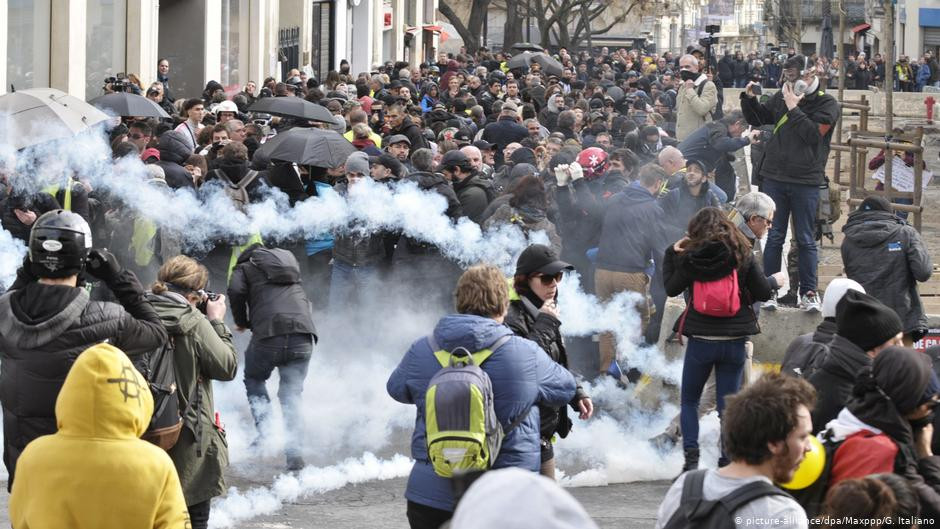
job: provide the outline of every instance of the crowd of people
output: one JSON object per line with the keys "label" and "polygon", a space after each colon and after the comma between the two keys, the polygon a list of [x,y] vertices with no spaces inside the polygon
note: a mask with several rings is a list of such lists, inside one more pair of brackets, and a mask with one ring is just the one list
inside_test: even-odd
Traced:
{"label": "crowd of people", "polygon": [[[223,191],[235,208],[263,200],[277,189],[290,207],[315,197],[347,196],[365,181],[393,187],[404,181],[443,198],[450,222],[476,222],[485,232],[507,226],[548,239],[523,251],[510,279],[494,266],[457,263],[435,245],[391,229],[371,233],[354,226],[286,241],[228,237],[198,247],[179,235],[186,227],[159,226],[134,212],[108,189],[95,189],[80,174],[35,194],[5,186],[0,207],[3,228],[28,244],[30,252],[12,289],[0,298],[0,396],[14,525],[49,515],[36,502],[52,493],[34,494],[61,478],[87,488],[99,475],[60,478],[40,455],[69,440],[69,419],[84,421],[78,438],[100,427],[129,443],[147,429],[144,418],[59,416],[74,379],[97,377],[95,391],[127,391],[142,376],[98,342],[106,341],[133,359],[172,347],[183,429],[164,455],[176,468],[166,500],[195,527],[206,527],[212,498],[224,493],[225,429],[213,415],[212,381],[235,378],[237,356],[226,320],[252,337],[245,354],[244,381],[260,438],[270,405],[265,383],[276,366],[289,439],[299,440],[304,427],[299,401],[317,334],[315,316],[357,313],[383,301],[383,282],[421,286],[415,296],[444,316],[426,338],[415,341],[387,382],[393,399],[417,406],[406,512],[412,528],[437,528],[461,512],[460,497],[472,498],[475,486],[444,469],[517,467],[555,477],[554,442],[571,430],[567,407],[588,421],[595,407],[579,381],[625,368],[633,382],[646,367],[618,355],[618,336],[603,332],[597,345],[575,353],[592,358],[593,371],[573,375],[557,306],[558,286],[567,271],[577,270],[584,288],[603,302],[632,291],[641,321],[633,340],[656,345],[665,324],[671,341],[688,341],[681,378],[681,414],[670,441],[683,444],[684,472],[660,508],[660,527],[686,527],[696,515],[693,499],[715,500],[746,487],[741,513],[802,519],[820,513],[836,515],[867,506],[874,512],[940,515],[940,463],[934,460],[929,415],[940,390],[927,356],[904,349],[927,331],[915,284],[930,278],[932,263],[919,236],[883,199],[872,197],[850,216],[843,250],[850,287],[818,291],[817,274],[822,202],[828,200],[826,161],[840,106],[825,90],[832,85],[832,64],[793,52],[765,58],[724,55],[709,67],[707,50],[693,46],[682,56],[621,50],[557,54],[552,63],[509,69],[507,53],[442,55],[434,63],[389,63],[355,75],[345,60],[323,80],[293,69],[282,81],[271,78],[230,91],[211,80],[199,98],[176,95],[169,61],[161,59],[156,82],[141,92],[172,115],[169,120],[126,118],[109,132],[113,158],[137,157],[146,167],[146,186],[192,193],[201,200]],[[792,305],[824,318],[815,334],[797,338],[783,367],[788,376],[768,375],[747,386],[759,310],[776,310],[788,288]],[[257,155],[265,143],[293,129],[323,128],[347,139],[352,153],[340,160],[308,164]],[[446,413],[441,370],[475,368],[462,382],[484,407],[454,430],[479,428],[477,444],[434,445],[455,415]],[[770,484],[789,482],[817,432],[824,432],[836,463],[810,499],[795,500]],[[698,418],[713,406],[723,421],[719,470],[699,471]],[[332,117],[313,119],[251,110],[269,97],[320,104]],[[676,322],[663,322],[666,299],[684,296],[687,309]],[[793,275],[781,270],[788,228],[793,238]],[[140,513],[95,511],[101,527]],[[302,454],[288,443],[287,470],[303,468]],[[723,87],[745,88],[738,103],[724,100]],[[109,293],[88,295],[84,280],[98,280]],[[926,57],[927,84],[936,82],[936,58]],[[735,160],[751,148],[751,174]],[[485,421],[499,422],[499,441],[489,445],[492,432]],[[868,69],[860,53],[851,78]],[[866,462],[861,452],[880,454],[876,461]],[[119,429],[97,425],[130,420]],[[761,87],[781,88],[772,95],[761,94]]]}

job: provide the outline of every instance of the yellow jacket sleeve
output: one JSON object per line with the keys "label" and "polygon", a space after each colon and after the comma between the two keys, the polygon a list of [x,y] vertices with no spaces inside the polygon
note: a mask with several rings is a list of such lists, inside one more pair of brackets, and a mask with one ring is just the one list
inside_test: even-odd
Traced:
{"label": "yellow jacket sleeve", "polygon": [[163,493],[155,514],[153,529],[187,529],[191,527],[190,519],[179,479],[175,468],[170,466],[165,479]]}

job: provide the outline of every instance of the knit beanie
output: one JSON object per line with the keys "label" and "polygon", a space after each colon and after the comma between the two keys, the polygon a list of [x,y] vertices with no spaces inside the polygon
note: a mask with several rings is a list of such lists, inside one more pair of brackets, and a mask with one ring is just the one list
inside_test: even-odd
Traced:
{"label": "knit beanie", "polygon": [[894,310],[886,306],[870,295],[854,290],[848,290],[836,306],[836,321],[838,334],[856,345],[864,351],[868,351],[884,343],[902,331],[902,322]]}
{"label": "knit beanie", "polygon": [[846,278],[836,278],[830,282],[825,291],[822,304],[822,314],[823,318],[835,318],[836,314],[836,307],[847,291],[852,290],[865,293],[865,289],[860,284],[853,280]]}
{"label": "knit beanie", "polygon": [[909,413],[919,406],[930,384],[932,369],[929,358],[922,353],[904,347],[894,346],[881,351],[874,360],[872,366],[872,375],[878,386],[891,400],[900,414]]}

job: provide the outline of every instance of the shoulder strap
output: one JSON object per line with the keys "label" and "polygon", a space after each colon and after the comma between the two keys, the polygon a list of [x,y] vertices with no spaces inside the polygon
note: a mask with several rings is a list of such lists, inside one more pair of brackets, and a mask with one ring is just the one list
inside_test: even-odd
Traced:
{"label": "shoulder strap", "polygon": [[244,189],[254,181],[259,175],[258,171],[254,170],[249,170],[243,178],[239,182],[235,187],[239,189]]}
{"label": "shoulder strap", "polygon": [[[489,358],[496,350],[507,342],[514,335],[510,334],[501,337],[488,347],[484,349],[471,354],[475,365],[479,366]],[[450,363],[451,350],[441,349],[432,334],[425,337],[432,352],[442,367],[447,367]]]}
{"label": "shoulder strap", "polygon": [[777,495],[791,497],[787,493],[768,482],[761,480],[746,484],[736,489],[718,500],[725,508],[729,514],[733,513],[739,508],[756,499],[766,496]]}
{"label": "shoulder strap", "polygon": [[231,187],[237,187],[231,180],[221,169],[215,169],[211,172],[216,175],[216,177],[223,181],[227,185]]}

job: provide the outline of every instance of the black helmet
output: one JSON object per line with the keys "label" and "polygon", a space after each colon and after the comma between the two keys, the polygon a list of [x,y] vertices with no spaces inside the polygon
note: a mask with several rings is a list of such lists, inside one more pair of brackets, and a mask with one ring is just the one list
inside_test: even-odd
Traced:
{"label": "black helmet", "polygon": [[75,213],[63,210],[53,210],[42,215],[34,223],[30,233],[29,246],[29,255],[33,273],[40,278],[62,278],[77,274],[83,269],[87,255],[93,244],[89,225],[82,217]]}

